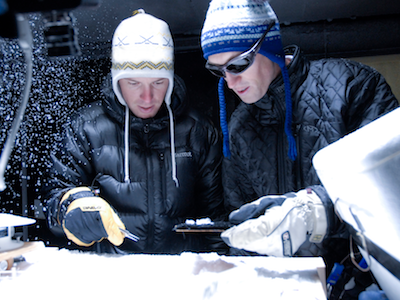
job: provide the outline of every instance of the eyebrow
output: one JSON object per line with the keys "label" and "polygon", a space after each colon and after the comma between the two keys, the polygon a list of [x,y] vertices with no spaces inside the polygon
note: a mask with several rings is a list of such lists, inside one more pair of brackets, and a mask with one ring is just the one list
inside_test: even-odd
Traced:
{"label": "eyebrow", "polygon": [[[122,78],[128,81],[140,82],[140,78],[150,78],[152,77],[137,77],[139,78],[134,79],[136,78]],[[155,79],[151,82],[162,81],[160,80],[165,80],[168,78],[164,78],[163,77],[159,78],[153,78],[151,79]]]}

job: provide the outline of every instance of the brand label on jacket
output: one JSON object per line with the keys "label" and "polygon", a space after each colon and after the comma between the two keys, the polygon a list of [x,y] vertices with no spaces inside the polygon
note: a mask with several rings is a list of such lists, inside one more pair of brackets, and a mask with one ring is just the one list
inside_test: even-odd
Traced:
{"label": "brand label on jacket", "polygon": [[192,158],[192,152],[190,151],[187,152],[177,153],[176,152],[175,157],[176,157],[179,158],[177,157],[188,158]]}

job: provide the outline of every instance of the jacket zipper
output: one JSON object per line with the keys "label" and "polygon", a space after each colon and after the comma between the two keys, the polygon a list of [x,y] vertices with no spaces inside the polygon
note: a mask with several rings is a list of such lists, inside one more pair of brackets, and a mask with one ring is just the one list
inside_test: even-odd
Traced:
{"label": "jacket zipper", "polygon": [[164,159],[165,161],[164,153],[162,152],[161,151],[159,155],[160,161],[160,174],[162,182],[162,188],[163,196],[162,194],[163,199],[166,199],[167,195],[166,190],[166,179],[165,168],[165,164]]}
{"label": "jacket zipper", "polygon": [[277,110],[279,114],[280,120],[284,120],[278,134],[278,154],[277,152],[278,159],[277,157],[278,163],[278,175],[277,173],[278,181],[278,193],[282,194],[287,192],[286,167],[286,161],[285,144],[286,146],[285,140],[286,136],[284,128],[285,117],[284,110],[280,101],[276,101],[277,105]]}
{"label": "jacket zipper", "polygon": [[153,181],[153,169],[149,146],[149,135],[148,137],[149,129],[149,125],[145,124],[143,131],[144,131],[144,135],[146,147],[146,151],[148,155],[146,156],[147,168],[147,180],[148,202],[148,238],[147,245],[149,248],[153,246],[154,240],[154,198],[153,187],[150,186]]}
{"label": "jacket zipper", "polygon": [[303,185],[304,183],[301,174],[301,168],[302,170],[301,162],[301,158],[300,160],[301,155],[300,142],[300,134],[302,125],[301,124],[297,124],[296,127],[296,132],[294,132],[294,136],[296,141],[297,154],[297,158],[294,164],[295,169],[296,181],[297,187],[296,185],[296,190],[298,190],[305,187]]}

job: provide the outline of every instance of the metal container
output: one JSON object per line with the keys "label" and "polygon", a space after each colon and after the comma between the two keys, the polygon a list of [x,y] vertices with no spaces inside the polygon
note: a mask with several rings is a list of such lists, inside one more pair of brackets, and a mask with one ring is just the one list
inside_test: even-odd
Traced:
{"label": "metal container", "polygon": [[313,158],[313,164],[321,181],[335,205],[335,208],[342,219],[354,229],[358,238],[358,244],[363,249],[363,253],[370,265],[371,270],[385,292],[390,299],[400,299],[400,244],[400,107],[319,151]]}
{"label": "metal container", "polygon": [[37,221],[36,220],[29,218],[14,215],[5,213],[0,213],[0,253],[13,250],[19,248],[23,246],[24,242],[19,239],[13,239],[15,233],[15,229],[14,227],[33,224]]}

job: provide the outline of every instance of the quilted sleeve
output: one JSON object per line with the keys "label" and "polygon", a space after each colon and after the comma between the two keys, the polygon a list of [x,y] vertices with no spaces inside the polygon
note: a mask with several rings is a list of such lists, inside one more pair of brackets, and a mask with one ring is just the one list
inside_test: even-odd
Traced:
{"label": "quilted sleeve", "polygon": [[347,66],[353,70],[354,78],[349,78],[346,92],[346,96],[348,103],[348,108],[344,116],[347,121],[347,129],[350,132],[369,123],[384,114],[398,107],[398,101],[393,94],[390,87],[382,75],[374,69],[368,66],[355,62],[347,62],[346,60]]}

